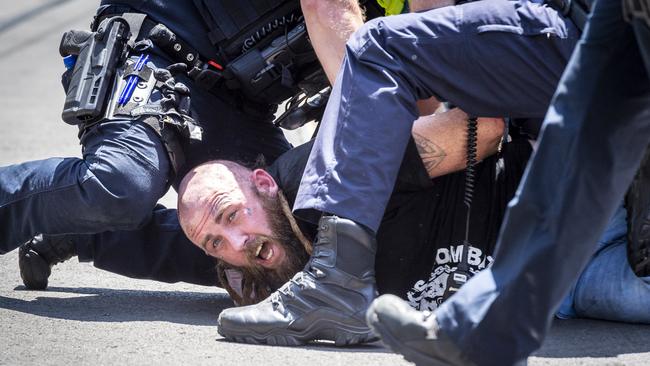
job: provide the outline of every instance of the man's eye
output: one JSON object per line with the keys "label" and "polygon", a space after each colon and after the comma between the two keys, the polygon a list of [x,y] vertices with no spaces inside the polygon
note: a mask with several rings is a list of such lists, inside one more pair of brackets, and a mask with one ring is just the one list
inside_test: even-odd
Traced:
{"label": "man's eye", "polygon": [[215,250],[216,249],[218,248],[222,241],[220,238],[218,239],[214,239],[212,242],[212,246]]}
{"label": "man's eye", "polygon": [[228,215],[228,218],[227,218],[229,222],[230,222],[234,221],[235,217],[236,219],[237,211],[235,211]]}

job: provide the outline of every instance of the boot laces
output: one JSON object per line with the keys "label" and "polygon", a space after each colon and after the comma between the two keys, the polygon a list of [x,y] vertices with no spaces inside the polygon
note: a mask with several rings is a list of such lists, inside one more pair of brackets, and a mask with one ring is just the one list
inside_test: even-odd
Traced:
{"label": "boot laces", "polygon": [[422,322],[424,326],[427,330],[427,333],[425,339],[434,340],[438,338],[438,331],[439,327],[435,316],[433,312],[427,310],[422,312]]}
{"label": "boot laces", "polygon": [[324,278],[326,275],[323,271],[316,267],[312,266],[309,267],[309,272],[317,279]]}
{"label": "boot laces", "polygon": [[283,304],[283,296],[291,299],[295,298],[295,294],[294,289],[296,285],[299,289],[303,289],[306,287],[307,283],[305,276],[305,272],[298,272],[297,274],[282,286],[276,291],[271,294],[271,301],[274,309],[277,309],[279,305]]}
{"label": "boot laces", "polygon": [[[321,269],[314,265],[313,259],[318,258],[325,258],[329,256],[324,251],[318,248],[318,244],[324,243],[322,242],[317,242],[315,246],[314,252],[312,253],[312,257],[306,267],[308,272],[316,279],[324,278],[327,275]],[[327,242],[327,240],[324,241]]]}

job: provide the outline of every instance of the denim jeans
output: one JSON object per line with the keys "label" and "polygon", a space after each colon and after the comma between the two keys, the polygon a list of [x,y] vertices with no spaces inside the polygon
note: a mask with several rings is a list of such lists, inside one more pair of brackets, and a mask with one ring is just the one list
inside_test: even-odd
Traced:
{"label": "denim jeans", "polygon": [[599,241],[595,253],[591,259],[557,312],[556,316],[563,319],[582,317],[634,323],[650,323],[650,277],[640,278],[635,275],[628,264],[626,251],[627,243],[627,228],[626,211],[622,205],[610,221],[605,232]]}
{"label": "denim jeans", "polygon": [[165,193],[169,176],[169,164],[167,154],[157,134],[151,127],[136,121],[122,120],[102,123],[90,128],[82,137],[83,158],[54,158],[1,167],[0,168],[0,253],[11,251],[38,233],[55,234],[82,233],[95,233],[110,230],[125,230],[134,229],[147,222],[158,199]]}
{"label": "denim jeans", "polygon": [[650,138],[650,55],[641,46],[650,42],[647,26],[639,24],[630,25],[623,20],[621,0],[597,0],[582,38],[563,75],[544,122],[540,139],[515,197],[510,203],[497,244],[494,265],[473,278],[435,312],[441,331],[449,336],[471,360],[478,364],[509,365],[524,361],[542,342],[561,302],[592,257],[598,241],[619,205],[637,169]]}

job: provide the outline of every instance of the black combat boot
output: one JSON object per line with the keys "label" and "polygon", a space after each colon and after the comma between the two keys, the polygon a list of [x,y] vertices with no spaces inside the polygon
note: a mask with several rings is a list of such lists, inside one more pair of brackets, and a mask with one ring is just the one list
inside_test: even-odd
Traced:
{"label": "black combat boot", "polygon": [[436,320],[435,314],[427,311],[421,312],[414,309],[407,303],[394,295],[383,295],[375,300],[368,311],[367,318],[368,324],[387,346],[395,352],[403,355],[405,359],[419,365],[445,366],[450,365],[474,365],[460,351],[456,345],[440,330]]}
{"label": "black combat boot", "polygon": [[629,263],[634,273],[639,277],[645,277],[650,276],[650,147],[648,147],[639,169],[632,184],[629,189],[626,198],[626,203],[628,226],[628,246],[627,251]]}
{"label": "black combat boot", "polygon": [[37,290],[43,290],[47,288],[49,278],[52,266],[62,262],[76,255],[76,248],[71,236],[63,235],[52,236],[38,235],[19,248],[19,262],[20,274],[24,284],[28,289]]}
{"label": "black combat boot", "polygon": [[312,255],[305,268],[279,289],[260,303],[249,306],[227,309],[220,314],[218,322],[218,332],[228,340],[247,343],[265,343],[275,345],[301,345],[313,340],[332,340],[339,346],[374,341],[375,337],[365,322],[365,313],[371,302],[376,296],[374,265],[376,246],[374,235],[352,221],[334,216],[324,216],[320,221]]}

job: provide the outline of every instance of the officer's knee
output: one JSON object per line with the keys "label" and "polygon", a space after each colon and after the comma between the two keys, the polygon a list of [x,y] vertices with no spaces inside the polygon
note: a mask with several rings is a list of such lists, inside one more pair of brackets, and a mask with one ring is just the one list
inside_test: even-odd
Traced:
{"label": "officer's knee", "polygon": [[115,221],[124,230],[137,228],[149,221],[155,206],[160,196],[152,194],[154,192],[139,190],[135,190],[129,194],[113,198],[109,201],[104,211],[107,216]]}
{"label": "officer's knee", "polygon": [[109,174],[97,174],[83,184],[89,196],[89,213],[93,220],[104,223],[113,228],[124,230],[135,229],[148,221],[158,200],[164,193],[167,186],[167,177],[161,172],[150,169],[137,171],[132,170],[126,171],[114,171]]}

